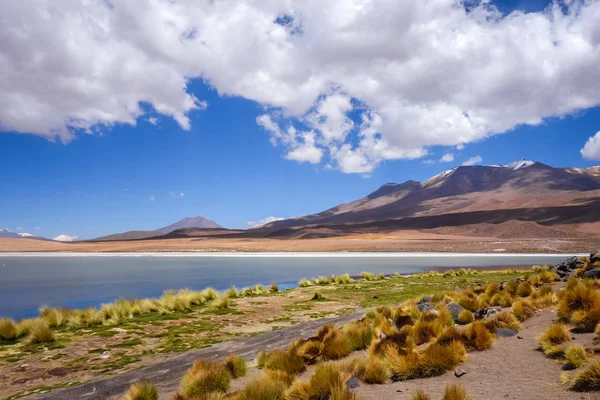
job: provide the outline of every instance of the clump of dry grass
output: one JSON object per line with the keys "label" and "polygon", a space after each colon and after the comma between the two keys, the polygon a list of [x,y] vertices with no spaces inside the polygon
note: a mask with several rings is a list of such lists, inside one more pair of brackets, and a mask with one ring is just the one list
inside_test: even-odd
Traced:
{"label": "clump of dry grass", "polygon": [[253,380],[240,391],[238,393],[235,400],[285,400],[284,394],[288,385],[282,380],[274,379],[269,375],[266,374]]}
{"label": "clump of dry grass", "polygon": [[485,323],[482,321],[476,321],[467,327],[462,329],[459,329],[453,326],[447,327],[441,335],[437,338],[437,343],[441,345],[449,345],[454,342],[460,342],[467,348],[471,350],[482,351],[491,348],[494,342],[494,336],[486,327]]}
{"label": "clump of dry grass", "polygon": [[530,296],[533,292],[534,288],[532,284],[528,281],[525,281],[520,283],[519,284],[517,288],[516,293],[519,297],[526,297]]}
{"label": "clump of dry grass", "polygon": [[272,350],[274,351],[264,354],[263,368],[283,371],[289,374],[297,374],[303,372],[306,368],[302,358],[296,354],[291,352],[279,350]]}
{"label": "clump of dry grass", "polygon": [[391,373],[384,363],[379,358],[375,357],[368,357],[366,362],[364,366],[364,374],[361,380],[368,384],[382,384],[391,378]]}
{"label": "clump of dry grass", "polygon": [[490,305],[493,306],[510,307],[514,301],[513,298],[510,293],[506,291],[502,291],[502,292],[494,294],[491,298],[490,301]]}
{"label": "clump of dry grass", "polygon": [[411,396],[411,400],[431,400],[431,398],[425,394],[422,390],[418,390],[412,395]]}
{"label": "clump of dry grass", "polygon": [[367,272],[363,272],[362,271],[361,276],[365,281],[371,281],[375,280],[375,274]]}
{"label": "clump of dry grass", "polygon": [[315,291],[311,299],[311,300],[315,301],[324,300],[325,298],[321,291],[317,291],[319,290]]}
{"label": "clump of dry grass", "polygon": [[269,291],[271,293],[276,293],[280,291],[278,284],[274,283],[270,286]]}
{"label": "clump of dry grass", "polygon": [[587,362],[588,358],[587,352],[583,346],[578,344],[569,346],[565,349],[564,353],[565,361],[566,359],[565,367],[569,369],[574,369],[578,368],[582,366]]}
{"label": "clump of dry grass", "polygon": [[352,351],[352,347],[349,341],[341,330],[335,327],[330,328],[322,339],[322,356],[326,359],[332,360],[341,358],[347,355]]}
{"label": "clump of dry grass", "polygon": [[13,340],[17,339],[19,335],[19,331],[17,325],[13,319],[7,318],[0,318],[0,340]]}
{"label": "clump of dry grass", "polygon": [[428,320],[419,320],[412,328],[411,334],[415,340],[417,345],[427,343],[442,333],[444,326],[443,324],[436,320],[426,321]]}
{"label": "clump of dry grass", "polygon": [[214,362],[204,361],[196,361],[191,369],[183,376],[181,391],[185,397],[191,398],[208,394],[214,392],[228,392],[231,379],[230,371],[222,364]]}
{"label": "clump of dry grass", "polygon": [[132,384],[125,394],[122,400],[158,400],[158,393],[156,387],[152,383],[143,381]]}
{"label": "clump of dry grass", "polygon": [[495,315],[494,316],[483,321],[486,327],[490,332],[495,333],[498,328],[521,330],[521,325],[513,313],[506,311],[500,313]]}
{"label": "clump of dry grass", "polygon": [[458,318],[459,323],[463,325],[473,322],[474,318],[473,313],[470,311],[465,309],[459,313]]}
{"label": "clump of dry grass", "polygon": [[344,379],[335,363],[319,364],[308,382],[302,381],[295,381],[290,388],[286,391],[285,396],[286,400],[319,400],[323,399],[342,400],[351,399],[355,398],[351,390],[346,388]]}
{"label": "clump of dry grass", "polygon": [[522,300],[517,301],[512,304],[512,311],[516,318],[520,321],[524,321],[534,315],[535,309],[533,305],[530,301],[525,299],[520,299]]}
{"label": "clump of dry grass", "polygon": [[443,395],[442,400],[470,400],[470,398],[465,391],[460,385],[456,384],[448,384],[445,389]]}
{"label": "clump of dry grass", "polygon": [[213,306],[215,309],[220,310],[225,310],[230,308],[231,304],[229,297],[225,294],[221,295],[219,295],[215,300]]}
{"label": "clump of dry grass", "polygon": [[553,324],[548,328],[539,336],[537,340],[542,350],[550,349],[563,343],[571,340],[571,336],[566,326],[561,324]]}
{"label": "clump of dry grass", "polygon": [[564,321],[569,321],[580,330],[586,332],[592,332],[600,321],[600,290],[592,280],[579,280],[571,279],[568,283],[566,288],[561,292],[557,312],[558,316]]}
{"label": "clump of dry grass", "polygon": [[295,379],[295,375],[294,374],[290,374],[284,371],[279,370],[265,369],[264,372],[265,375],[274,380],[282,382],[287,386],[289,386],[293,383]]}
{"label": "clump of dry grass", "polygon": [[310,280],[303,278],[298,282],[299,287],[307,287],[312,286],[312,282]]}
{"label": "clump of dry grass", "polygon": [[224,292],[224,295],[228,297],[229,298],[236,298],[240,296],[240,293],[236,286],[232,286],[232,287]]}
{"label": "clump of dry grass", "polygon": [[245,376],[247,372],[247,366],[244,358],[237,354],[233,354],[226,357],[224,361],[225,362],[225,366],[229,371],[233,378],[237,378]]}
{"label": "clump of dry grass", "polygon": [[29,327],[29,339],[31,343],[42,343],[51,342],[55,341],[54,333],[45,319],[39,318],[35,318]]}
{"label": "clump of dry grass", "polygon": [[373,339],[374,335],[374,331],[372,326],[365,321],[356,321],[347,324],[343,327],[343,331],[344,335],[350,346],[353,351],[366,349],[371,343]]}
{"label": "clump of dry grass", "polygon": [[574,391],[583,392],[600,391],[600,360],[590,365],[588,368],[578,373],[575,377],[571,385],[570,389]]}
{"label": "clump of dry grass", "polygon": [[316,363],[321,356],[322,352],[323,345],[321,341],[313,340],[308,340],[302,342],[295,350],[296,354],[301,357],[306,364],[310,365]]}
{"label": "clump of dry grass", "polygon": [[344,275],[336,276],[335,279],[335,283],[340,284],[347,284],[352,283],[355,281],[348,275],[350,274],[342,274]]}

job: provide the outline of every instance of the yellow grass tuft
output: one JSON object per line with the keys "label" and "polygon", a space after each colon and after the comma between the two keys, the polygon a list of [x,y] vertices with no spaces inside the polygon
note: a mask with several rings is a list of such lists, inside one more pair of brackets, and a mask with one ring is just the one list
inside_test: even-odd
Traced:
{"label": "yellow grass tuft", "polygon": [[565,367],[569,369],[574,369],[578,368],[582,366],[587,362],[588,358],[585,348],[582,345],[576,344],[570,346],[565,349],[564,355],[566,362]]}
{"label": "yellow grass tuft", "polygon": [[578,373],[575,377],[570,388],[570,389],[574,391],[583,392],[600,391],[600,360],[590,365],[588,368]]}
{"label": "yellow grass tuft", "polygon": [[308,340],[299,345],[295,351],[297,355],[301,357],[306,364],[310,365],[316,363],[321,356],[322,352],[323,345],[320,341],[312,340]]}
{"label": "yellow grass tuft", "polygon": [[254,379],[240,391],[238,393],[235,400],[284,400],[285,398],[284,394],[287,387],[286,383],[280,380],[274,379],[270,376],[265,374],[261,377]]}
{"label": "yellow grass tuft", "polygon": [[129,389],[125,395],[124,394],[123,400],[158,400],[158,393],[156,388],[151,382],[141,381],[131,385]]}
{"label": "yellow grass tuft", "polygon": [[307,287],[312,286],[312,282],[307,279],[303,278],[298,283],[299,286],[302,287]]}
{"label": "yellow grass tuft", "polygon": [[417,345],[427,343],[442,333],[444,327],[437,319],[432,321],[418,321],[412,328],[412,335]]}
{"label": "yellow grass tuft", "polygon": [[470,398],[467,394],[465,390],[458,384],[448,384],[445,389],[443,395],[442,400],[470,400]]}
{"label": "yellow grass tuft", "polygon": [[306,368],[302,358],[296,354],[280,350],[273,350],[273,351],[265,355],[264,368],[283,371],[289,374],[297,374],[303,372]]}
{"label": "yellow grass tuft", "polygon": [[559,324],[554,324],[547,328],[545,332],[539,336],[537,340],[540,346],[544,350],[571,340],[571,336],[569,331],[565,325]]}
{"label": "yellow grass tuft", "polygon": [[513,313],[506,311],[500,313],[495,315],[494,316],[483,321],[486,327],[490,332],[495,333],[498,328],[521,330],[521,325]]}
{"label": "yellow grass tuft", "polygon": [[344,379],[335,363],[319,364],[308,382],[301,381],[297,381],[286,391],[285,396],[286,400],[313,400],[328,399],[345,400],[354,398],[354,394],[350,390],[346,388]]}
{"label": "yellow grass tuft", "polygon": [[525,299],[521,299],[521,300],[514,302],[512,306],[512,311],[516,318],[520,321],[524,321],[534,315],[535,311],[533,304],[529,301]]}
{"label": "yellow grass tuft", "polygon": [[519,284],[516,291],[516,294],[521,297],[526,297],[530,296],[533,292],[534,288],[532,284],[530,282],[526,281],[519,283]]}
{"label": "yellow grass tuft", "polygon": [[344,335],[350,346],[352,351],[361,350],[366,349],[371,343],[373,339],[374,333],[372,326],[365,321],[356,321],[347,324],[343,327],[343,331]]}
{"label": "yellow grass tuft", "polygon": [[379,358],[375,357],[368,357],[366,362],[364,366],[364,374],[361,380],[368,384],[382,384],[391,378],[391,373],[385,364]]}
{"label": "yellow grass tuft", "polygon": [[220,310],[225,310],[230,308],[231,304],[229,297],[225,294],[221,295],[219,295],[215,300],[213,306],[215,309]]}
{"label": "yellow grass tuft", "polygon": [[558,316],[564,321],[570,321],[580,330],[586,332],[592,332],[600,321],[600,291],[592,280],[577,280],[571,279],[561,294],[560,300],[557,309]]}
{"label": "yellow grass tuft", "polygon": [[182,393],[185,397],[190,397],[201,396],[213,392],[227,392],[230,386],[231,376],[228,370],[223,364],[207,361],[196,361],[191,369],[187,371],[182,380],[182,385],[181,389]]}
{"label": "yellow grass tuft", "polygon": [[464,325],[473,322],[474,318],[473,313],[468,310],[464,310],[459,313],[458,317],[459,323]]}
{"label": "yellow grass tuft", "polygon": [[232,287],[224,292],[224,296],[225,295],[230,298],[236,298],[240,296],[240,293],[236,286],[232,286]]}
{"label": "yellow grass tuft", "polygon": [[224,361],[225,362],[225,366],[229,371],[233,378],[237,378],[245,376],[247,372],[247,366],[244,358],[237,354],[233,354],[226,357]]}
{"label": "yellow grass tuft", "polygon": [[322,356],[326,359],[338,359],[343,357],[349,354],[352,350],[352,346],[343,333],[340,329],[334,327],[330,330],[327,333],[323,338],[322,345]]}
{"label": "yellow grass tuft", "polygon": [[422,390],[418,390],[412,395],[411,396],[411,400],[431,400],[431,398],[425,394]]}
{"label": "yellow grass tuft", "polygon": [[0,318],[0,340],[16,340],[19,335],[19,331],[17,325],[13,319],[7,318]]}
{"label": "yellow grass tuft", "polygon": [[271,293],[276,293],[280,291],[279,286],[275,283],[274,283],[270,286],[269,291]]}
{"label": "yellow grass tuft", "polygon": [[348,275],[350,274],[346,274],[342,275],[335,277],[335,283],[340,284],[347,284],[352,283],[355,281]]}
{"label": "yellow grass tuft", "polygon": [[311,299],[311,300],[315,301],[324,300],[325,298],[322,293],[321,291],[316,290],[313,295]]}
{"label": "yellow grass tuft", "polygon": [[39,318],[34,319],[29,328],[29,339],[32,344],[39,343],[53,342],[55,339],[54,334],[48,323],[45,319]]}
{"label": "yellow grass tuft", "polygon": [[286,387],[291,385],[294,381],[295,379],[295,375],[287,373],[287,372],[279,370],[265,369],[264,372],[268,377],[274,380],[282,382],[286,385]]}
{"label": "yellow grass tuft", "polygon": [[375,274],[367,272],[363,272],[362,271],[361,276],[365,281],[371,281],[375,280]]}

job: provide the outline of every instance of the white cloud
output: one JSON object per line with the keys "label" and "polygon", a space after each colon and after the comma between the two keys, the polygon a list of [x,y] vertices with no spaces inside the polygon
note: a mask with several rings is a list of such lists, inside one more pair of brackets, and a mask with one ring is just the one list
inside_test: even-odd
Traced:
{"label": "white cloud", "polygon": [[478,164],[480,164],[483,160],[481,156],[477,155],[477,156],[471,158],[464,162],[463,163],[462,165],[465,166],[472,166]]}
{"label": "white cloud", "polygon": [[349,173],[368,173],[384,160],[422,158],[431,146],[461,147],[510,130],[520,124],[538,125],[547,117],[565,115],[600,104],[600,92],[594,82],[600,82],[600,0],[568,0],[552,5],[542,12],[502,14],[488,1],[287,0],[251,0],[112,1],[22,0],[3,3],[0,19],[0,126],[2,130],[36,134],[50,139],[73,140],[76,131],[99,133],[119,123],[134,124],[138,118],[173,117],[183,129],[190,129],[189,112],[206,108],[206,103],[187,92],[190,78],[201,78],[224,96],[240,96],[257,102],[267,110],[257,121],[271,133],[273,143],[281,147],[286,159],[324,164]]}
{"label": "white cloud", "polygon": [[170,198],[173,199],[181,199],[186,195],[183,192],[179,193],[177,193],[169,191],[168,193]]}
{"label": "white cloud", "polygon": [[276,221],[284,220],[286,218],[278,217],[271,216],[258,221],[251,221],[247,224],[253,228],[259,227]]}
{"label": "white cloud", "polygon": [[154,117],[149,117],[147,120],[149,123],[156,126],[158,122],[158,118]]}
{"label": "white cloud", "polygon": [[59,235],[52,239],[56,241],[67,242],[71,242],[76,240],[79,238],[76,236],[71,236],[63,234]]}
{"label": "white cloud", "polygon": [[453,162],[454,160],[454,154],[452,153],[447,153],[443,155],[439,161],[442,162]]}
{"label": "white cloud", "polygon": [[155,196],[153,195],[152,194],[149,198],[150,201],[155,201]]}
{"label": "white cloud", "polygon": [[592,160],[600,160],[600,131],[593,136],[589,138],[589,139],[581,150],[580,152],[584,158]]}
{"label": "white cloud", "polygon": [[465,148],[465,145],[463,144],[459,144],[457,145],[456,146],[456,150],[461,151]]}

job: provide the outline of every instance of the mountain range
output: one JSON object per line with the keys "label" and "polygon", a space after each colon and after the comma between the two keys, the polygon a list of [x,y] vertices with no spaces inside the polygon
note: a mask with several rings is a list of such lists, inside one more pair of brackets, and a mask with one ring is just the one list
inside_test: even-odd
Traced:
{"label": "mountain range", "polygon": [[174,231],[192,228],[201,229],[224,229],[222,226],[213,221],[201,216],[195,217],[187,217],[165,227],[150,231],[130,231],[122,233],[109,235],[92,239],[96,241],[127,240],[134,240],[145,239],[167,235]]}

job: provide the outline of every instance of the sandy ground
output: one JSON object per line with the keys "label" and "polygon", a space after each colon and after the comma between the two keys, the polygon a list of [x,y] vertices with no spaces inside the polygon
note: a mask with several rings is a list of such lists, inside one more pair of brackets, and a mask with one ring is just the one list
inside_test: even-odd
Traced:
{"label": "sandy ground", "polygon": [[87,242],[65,243],[26,239],[0,239],[0,252],[222,252],[227,251],[250,252],[337,252],[346,251],[369,252],[519,252],[527,253],[550,252],[576,253],[600,249],[600,238],[591,235],[584,238],[530,238],[500,239],[492,237],[464,236],[453,234],[445,234],[417,230],[413,231],[399,231],[390,233],[366,234],[330,238],[308,239],[268,239],[194,238],[100,242]]}

